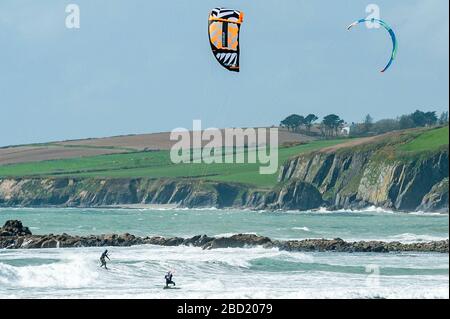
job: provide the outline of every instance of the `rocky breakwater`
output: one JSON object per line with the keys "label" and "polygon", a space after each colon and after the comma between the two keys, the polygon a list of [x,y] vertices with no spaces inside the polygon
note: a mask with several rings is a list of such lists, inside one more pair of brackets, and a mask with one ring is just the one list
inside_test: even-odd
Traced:
{"label": "rocky breakwater", "polygon": [[428,252],[449,253],[449,240],[423,243],[414,243],[406,244],[398,242],[365,241],[355,242],[347,242],[341,239],[312,239],[285,241],[273,240],[269,238],[252,234],[240,234],[227,237],[210,237],[206,235],[200,235],[188,238],[173,237],[169,238],[159,237],[139,237],[129,234],[118,235],[114,234],[104,235],[74,236],[66,234],[33,235],[20,221],[7,221],[0,231],[0,248],[7,249],[65,248],[72,247],[125,247],[144,244],[164,246],[190,246],[199,247],[206,250],[224,248],[243,248],[259,246],[266,248],[276,248],[287,251],[298,252],[330,251],[335,252],[370,252],[379,253],[412,251],[419,252]]}

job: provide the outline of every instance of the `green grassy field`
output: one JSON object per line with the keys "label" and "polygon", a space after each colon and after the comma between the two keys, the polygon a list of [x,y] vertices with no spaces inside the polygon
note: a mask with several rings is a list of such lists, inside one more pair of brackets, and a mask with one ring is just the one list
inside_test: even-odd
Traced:
{"label": "green grassy field", "polygon": [[[170,159],[170,154],[167,150],[157,152],[143,152],[107,155],[28,163],[0,166],[0,177],[44,177],[55,176],[123,178],[143,177],[160,178],[175,178],[179,177],[194,178],[202,178],[210,180],[245,183],[261,187],[271,187],[276,184],[278,174],[268,175],[259,174],[260,164],[173,164]],[[289,158],[293,156],[346,142],[347,138],[338,140],[316,141],[303,145],[279,149],[279,166]]]}
{"label": "green grassy field", "polygon": [[432,151],[440,148],[444,146],[449,144],[449,126],[439,128],[430,130],[423,133],[411,141],[399,147],[399,151],[410,152],[419,152]]}

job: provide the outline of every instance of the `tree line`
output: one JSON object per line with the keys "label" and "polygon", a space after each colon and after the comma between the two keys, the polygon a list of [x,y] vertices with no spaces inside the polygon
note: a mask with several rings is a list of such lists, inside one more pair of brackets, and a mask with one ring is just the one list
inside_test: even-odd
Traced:
{"label": "tree line", "polygon": [[[349,127],[349,135],[354,137],[361,136],[367,136],[376,135],[398,130],[421,127],[440,125],[447,125],[449,120],[449,112],[445,111],[438,116],[436,111],[426,112],[418,110],[410,114],[405,114],[393,119],[382,119],[375,122],[369,113],[361,123],[352,123]],[[342,135],[347,135],[342,132],[346,122],[336,114],[330,114],[323,117],[321,122],[316,122],[320,119],[316,114],[309,114],[304,116],[293,113],[280,122],[280,126],[288,129],[289,131],[301,133],[308,135],[320,135],[324,137],[334,137]],[[317,129],[312,130],[313,127]]]}
{"label": "tree line", "polygon": [[376,135],[398,130],[422,127],[427,127],[439,125],[448,125],[449,117],[448,111],[443,112],[438,118],[437,112],[433,111],[427,112],[417,110],[410,114],[406,114],[393,119],[382,119],[378,121],[374,121],[372,117],[368,114],[362,123],[353,123],[350,128],[350,136],[363,136]]}
{"label": "tree line", "polygon": [[[306,116],[295,114],[290,115],[280,122],[280,126],[286,128],[290,131],[302,133],[309,135],[320,135],[328,137],[334,136],[338,136],[340,131],[344,125],[345,121],[335,114],[330,114],[323,117],[321,123],[316,123],[319,118],[316,114],[309,114]],[[312,132],[311,129],[315,125],[319,130],[319,132]]]}

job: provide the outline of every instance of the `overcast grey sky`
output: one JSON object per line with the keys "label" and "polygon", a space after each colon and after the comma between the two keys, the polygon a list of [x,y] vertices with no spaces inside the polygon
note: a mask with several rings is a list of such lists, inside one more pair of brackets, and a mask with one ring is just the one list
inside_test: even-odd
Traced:
{"label": "overcast grey sky", "polygon": [[[355,20],[366,16],[365,9],[370,1],[286,0],[230,1],[196,0],[70,0],[0,0],[0,146],[4,145],[171,130],[177,127],[191,127],[193,119],[202,119],[205,126],[216,127],[273,125],[291,113],[324,115],[335,112],[349,122],[361,120],[368,112],[376,119],[396,116],[416,109],[444,111],[448,108],[449,64],[449,2],[445,0],[373,0],[381,9],[381,17],[395,29],[399,42],[398,58],[386,74],[378,73],[388,61],[391,48],[390,38],[385,30],[371,30],[361,27],[348,32],[345,27]],[[207,34],[207,19],[209,11],[218,5],[243,10],[246,18],[241,31],[241,74],[230,73],[218,65],[210,50]],[[65,29],[65,6],[70,3],[79,4],[81,11],[81,28],[76,30]]]}

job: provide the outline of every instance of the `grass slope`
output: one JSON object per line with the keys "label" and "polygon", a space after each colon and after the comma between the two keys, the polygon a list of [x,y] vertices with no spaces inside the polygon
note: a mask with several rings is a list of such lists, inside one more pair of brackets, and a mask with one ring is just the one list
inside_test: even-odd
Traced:
{"label": "grass slope", "polygon": [[[170,159],[170,154],[167,150],[157,152],[143,152],[86,157],[9,165],[0,166],[0,177],[41,177],[58,176],[81,177],[128,178],[139,177],[162,178],[201,178],[211,180],[244,183],[262,187],[271,187],[277,183],[277,174],[269,175],[259,175],[260,164],[173,164]],[[279,166],[289,158],[299,154],[343,143],[345,139],[317,141],[298,146],[279,149]]]}
{"label": "grass slope", "polygon": [[425,132],[421,134],[411,141],[399,147],[399,151],[410,152],[416,152],[433,151],[438,149],[444,146],[449,144],[449,126],[439,128],[430,130]]}

